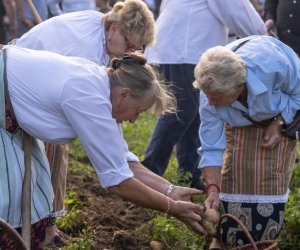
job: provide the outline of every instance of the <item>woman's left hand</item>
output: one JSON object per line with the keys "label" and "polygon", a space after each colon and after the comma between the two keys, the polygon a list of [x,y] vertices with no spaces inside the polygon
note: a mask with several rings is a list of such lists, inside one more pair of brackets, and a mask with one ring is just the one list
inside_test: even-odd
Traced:
{"label": "woman's left hand", "polygon": [[175,186],[174,187],[174,188],[170,194],[169,195],[170,198],[174,200],[190,201],[192,196],[195,195],[200,195],[204,192],[203,191],[196,189],[187,187]]}
{"label": "woman's left hand", "polygon": [[262,147],[269,148],[273,148],[277,146],[281,139],[281,131],[282,129],[279,123],[275,120],[265,129],[262,140],[261,145]]}

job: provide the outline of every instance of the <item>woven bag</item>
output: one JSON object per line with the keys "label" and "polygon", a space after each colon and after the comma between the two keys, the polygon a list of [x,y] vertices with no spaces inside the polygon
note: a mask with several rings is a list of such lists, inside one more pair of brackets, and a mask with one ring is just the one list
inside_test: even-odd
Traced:
{"label": "woven bag", "polygon": [[217,231],[219,239],[220,239],[221,249],[225,250],[224,244],[221,239],[222,239],[221,234],[221,224],[224,218],[229,218],[233,220],[238,223],[241,228],[247,237],[249,239],[250,243],[245,245],[232,248],[231,250],[280,250],[280,249],[276,240],[264,240],[256,242],[255,243],[253,239],[249,232],[240,220],[234,216],[230,214],[223,214],[220,219],[218,224],[218,228]]}

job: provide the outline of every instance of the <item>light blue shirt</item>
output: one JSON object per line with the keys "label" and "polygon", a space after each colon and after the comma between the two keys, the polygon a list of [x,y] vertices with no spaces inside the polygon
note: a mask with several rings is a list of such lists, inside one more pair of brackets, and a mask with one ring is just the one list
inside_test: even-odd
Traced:
{"label": "light blue shirt", "polygon": [[[201,123],[199,131],[199,135],[201,142],[201,147],[197,150],[201,158],[199,165],[200,169],[209,166],[223,166],[223,154],[226,147],[226,138],[224,124],[227,123],[231,126],[235,127],[239,127],[251,125],[250,121],[243,117],[241,110],[247,112],[252,119],[256,121],[262,121],[273,117],[280,113],[286,124],[291,123],[296,112],[300,107],[300,61],[292,49],[276,39],[268,36],[254,36],[235,52],[246,62],[247,74],[246,84],[248,92],[248,109],[240,103],[236,101],[230,105],[209,105],[206,95],[201,90],[200,97],[200,111]],[[225,46],[233,50],[244,38]]]}

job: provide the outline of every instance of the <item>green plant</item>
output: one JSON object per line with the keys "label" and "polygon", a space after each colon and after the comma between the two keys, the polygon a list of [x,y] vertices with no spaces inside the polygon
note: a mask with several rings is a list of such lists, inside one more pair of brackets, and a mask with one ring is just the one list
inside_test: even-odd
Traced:
{"label": "green plant", "polygon": [[67,233],[67,234],[76,235],[80,234],[81,231],[86,228],[86,224],[81,216],[80,207],[80,202],[76,193],[74,192],[68,192],[65,201],[66,206],[67,204],[68,210],[64,212],[62,216],[56,218],[56,223],[59,229],[60,229]]}
{"label": "green plant", "polygon": [[206,239],[195,233],[189,229],[182,223],[176,219],[167,215],[159,215],[153,219],[150,223],[151,227],[152,227],[153,239],[159,241],[163,243],[166,249],[179,250],[196,250],[203,249],[206,244]]}
{"label": "green plant", "polygon": [[86,229],[82,229],[82,230],[78,238],[75,242],[73,242],[68,246],[61,249],[63,250],[90,250],[95,249],[96,245],[95,244],[95,233],[90,227]]}

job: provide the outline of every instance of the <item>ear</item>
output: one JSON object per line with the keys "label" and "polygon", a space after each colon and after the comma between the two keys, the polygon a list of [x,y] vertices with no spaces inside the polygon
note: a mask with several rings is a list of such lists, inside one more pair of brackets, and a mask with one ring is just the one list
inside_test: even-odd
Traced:
{"label": "ear", "polygon": [[240,93],[244,90],[245,86],[245,83],[240,84],[238,86],[238,90]]}
{"label": "ear", "polygon": [[118,94],[117,99],[117,104],[120,105],[129,95],[130,97],[131,92],[129,88],[121,88]]}
{"label": "ear", "polygon": [[115,22],[113,22],[110,27],[109,30],[114,32],[118,27],[117,23]]}

